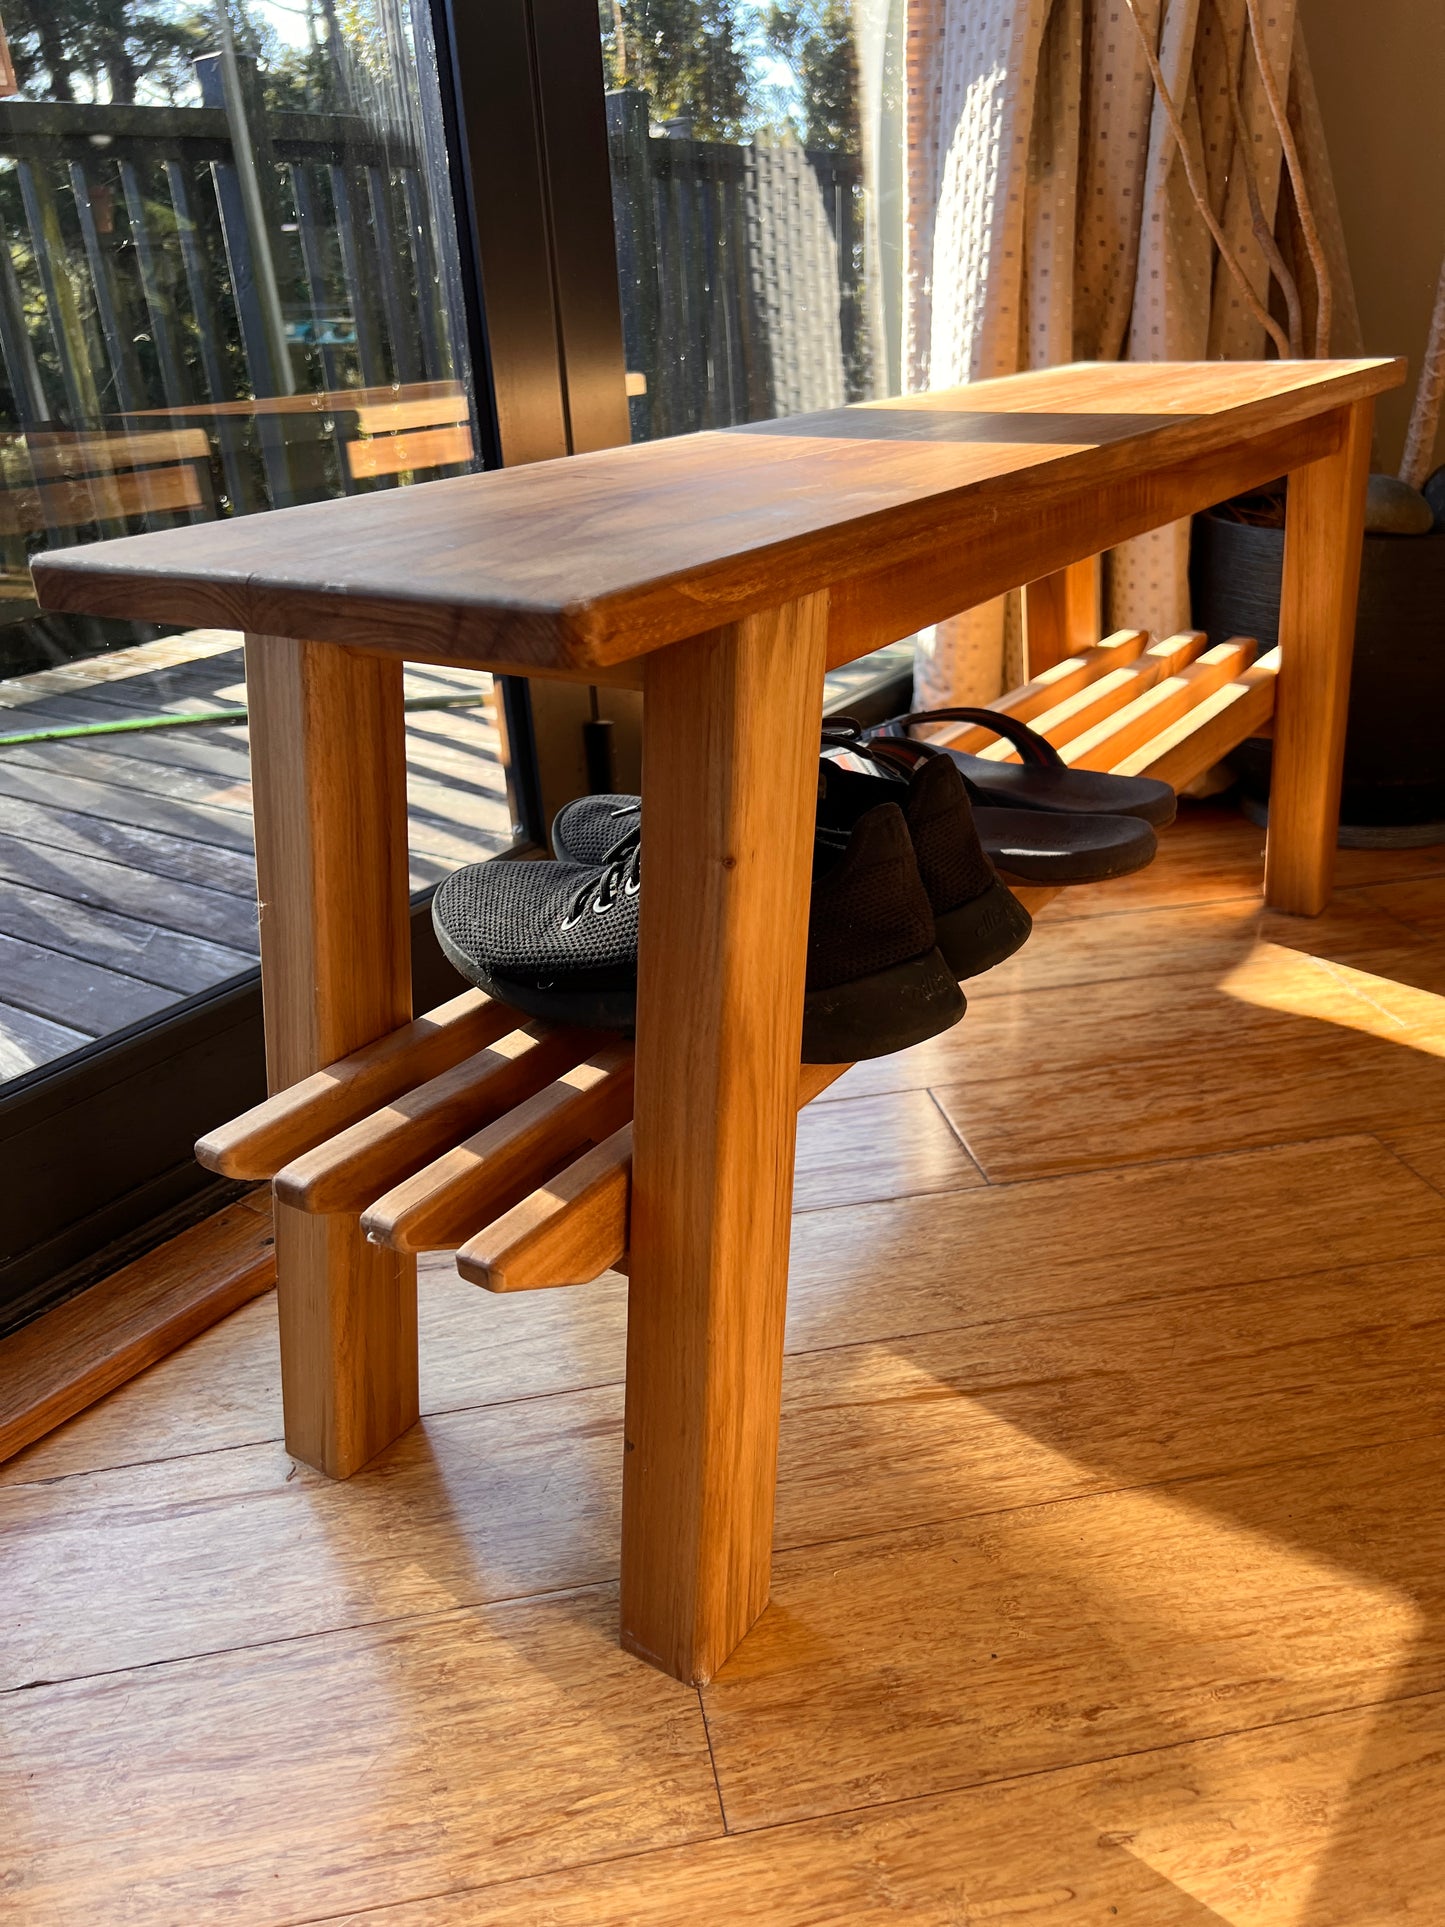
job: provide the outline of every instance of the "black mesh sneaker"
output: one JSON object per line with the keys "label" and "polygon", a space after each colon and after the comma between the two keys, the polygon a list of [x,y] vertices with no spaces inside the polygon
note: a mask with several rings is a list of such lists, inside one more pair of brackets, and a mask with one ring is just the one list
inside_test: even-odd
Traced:
{"label": "black mesh sneaker", "polygon": [[[433,920],[443,952],[466,979],[527,1014],[578,1025],[631,1031],[634,1027],[641,868],[639,813],[629,799],[586,799],[610,804],[619,814],[593,813],[614,832],[598,862],[490,862],[472,865],[446,878],[433,899]],[[964,1014],[964,999],[936,944],[932,912],[901,811],[887,801],[844,828],[821,828],[815,839],[809,925],[802,1056],[805,1062],[843,1063],[900,1050],[951,1027]]]}
{"label": "black mesh sneaker", "polygon": [[[854,771],[825,756],[819,764],[818,835],[845,833],[869,811],[890,802],[902,810],[919,872],[933,914],[938,948],[957,979],[976,977],[1020,949],[1033,929],[1029,913],[1001,880],[979,837],[964,779],[949,757],[925,756],[916,767],[895,757],[890,745],[864,740],[857,725],[843,721],[824,730],[827,743],[878,763],[878,771]],[[558,855],[572,861],[598,861],[622,826],[638,824],[640,804],[635,796],[603,795],[578,799],[559,812],[551,833]]]}
{"label": "black mesh sneaker", "polygon": [[[939,950],[959,980],[975,977],[1007,959],[1027,941],[1032,929],[1031,916],[999,876],[979,837],[964,779],[950,759],[930,756],[913,768],[883,762],[877,772],[852,770],[825,756],[820,765],[818,819],[820,829],[843,830],[888,798],[901,809],[933,914]],[[873,756],[873,747],[844,738],[839,746]]]}

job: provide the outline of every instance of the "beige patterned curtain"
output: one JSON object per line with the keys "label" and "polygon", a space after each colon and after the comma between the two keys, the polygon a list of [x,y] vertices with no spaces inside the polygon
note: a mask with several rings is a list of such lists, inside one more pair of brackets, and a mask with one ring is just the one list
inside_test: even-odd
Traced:
{"label": "beige patterned curtain", "polygon": [[[934,389],[1066,360],[1259,358],[1267,338],[1220,259],[1192,195],[1125,0],[907,0],[905,386]],[[1254,234],[1230,97],[1233,74],[1261,204],[1302,289],[1308,331],[1313,292],[1277,136],[1248,39],[1244,0],[1136,0],[1220,223],[1256,291],[1270,306],[1270,277]],[[1359,334],[1325,150],[1295,0],[1269,0],[1265,52],[1285,94],[1335,283],[1334,353],[1359,352]],[[919,704],[988,701],[1019,673],[1017,598],[1005,598],[941,625],[922,639],[914,693]],[[1115,550],[1106,575],[1107,622],[1167,633],[1188,624],[1187,524],[1178,524]]]}

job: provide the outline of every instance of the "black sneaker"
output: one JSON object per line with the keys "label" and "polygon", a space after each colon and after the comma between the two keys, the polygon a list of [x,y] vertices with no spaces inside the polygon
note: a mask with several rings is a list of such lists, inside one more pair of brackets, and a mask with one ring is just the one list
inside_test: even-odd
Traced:
{"label": "black sneaker", "polygon": [[[820,763],[818,824],[834,830],[845,829],[863,813],[891,798],[903,812],[921,878],[931,903],[939,949],[958,979],[980,975],[1012,955],[1027,941],[1033,927],[1030,914],[1002,881],[980,839],[964,780],[953,763],[945,757],[928,757],[912,769],[884,762],[877,773],[852,770],[826,757]],[[839,745],[868,756],[872,747],[844,739]]]}
{"label": "black sneaker", "polygon": [[[878,773],[850,770],[825,756],[819,766],[818,834],[846,832],[867,812],[889,802],[902,809],[920,875],[932,909],[938,947],[957,980],[978,976],[1016,952],[1032,933],[1031,916],[1000,878],[978,835],[964,779],[948,757],[926,755],[916,768],[895,759],[890,749],[863,739],[858,726],[844,722],[824,730],[827,742],[879,763]],[[551,832],[558,857],[577,862],[598,861],[621,828],[640,822],[640,802],[636,796],[604,795],[579,798],[559,811]]]}
{"label": "black sneaker", "polygon": [[559,811],[552,825],[552,844],[557,859],[562,862],[598,865],[605,861],[608,850],[622,836],[641,825],[641,798],[635,795],[619,794],[597,794],[577,798]]}
{"label": "black sneaker", "polygon": [[[641,873],[639,816],[630,799],[591,799],[608,803],[621,814],[592,813],[620,834],[604,847],[602,863],[485,862],[454,872],[433,898],[433,922],[443,951],[465,979],[529,1015],[582,1026],[633,1031],[636,1019],[636,979]],[[821,829],[815,840],[808,945],[802,1056],[806,1063],[845,1063],[902,1049],[950,1028],[964,1014],[964,999],[935,942],[933,917],[901,811],[890,802],[862,813],[847,829]]]}

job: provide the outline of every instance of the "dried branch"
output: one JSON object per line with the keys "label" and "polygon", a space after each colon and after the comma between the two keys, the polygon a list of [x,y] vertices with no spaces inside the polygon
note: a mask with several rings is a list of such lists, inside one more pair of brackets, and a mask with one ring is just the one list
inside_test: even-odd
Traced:
{"label": "dried branch", "polygon": [[1316,282],[1316,303],[1314,357],[1327,357],[1333,316],[1333,288],[1301,161],[1284,102],[1266,52],[1260,0],[1245,0],[1251,39],[1265,95],[1288,170],[1305,245]]}
{"label": "dried branch", "polygon": [[1280,289],[1286,306],[1290,356],[1300,358],[1304,356],[1302,310],[1297,282],[1282,254],[1265,214],[1259,192],[1258,175],[1251,150],[1252,145],[1239,94],[1238,79],[1229,45],[1229,31],[1223,0],[1211,0],[1219,22],[1224,49],[1228,96],[1236,140],[1236,151],[1247,194],[1253,234],[1258,247]]}
{"label": "dried branch", "polygon": [[1187,186],[1222,260],[1254,317],[1266,330],[1282,357],[1290,357],[1291,350],[1288,336],[1262,304],[1228,241],[1208,199],[1206,184],[1202,183],[1189,148],[1182,122],[1171,95],[1155,50],[1137,11],[1136,0],[1124,0],[1138,34],[1157,94],[1163,107],[1179,152]]}
{"label": "dried branch", "polygon": [[1400,479],[1417,488],[1422,486],[1430,471],[1445,393],[1445,262],[1437,284],[1428,339],[1414,398],[1400,470]]}

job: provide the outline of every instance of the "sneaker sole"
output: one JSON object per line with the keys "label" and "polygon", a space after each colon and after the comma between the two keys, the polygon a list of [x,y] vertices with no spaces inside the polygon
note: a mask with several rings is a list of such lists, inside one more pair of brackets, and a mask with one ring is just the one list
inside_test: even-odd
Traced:
{"label": "sneaker sole", "polygon": [[[847,1063],[900,1051],[950,1028],[963,1017],[966,1004],[956,979],[937,948],[923,956],[834,988],[805,993],[801,1061],[809,1063]],[[637,1000],[633,989],[587,990],[545,990],[489,973],[438,933],[443,951],[465,979],[524,1015],[585,1028],[635,1033]]]}
{"label": "sneaker sole", "polygon": [[1002,881],[995,881],[982,895],[935,919],[939,951],[957,979],[964,980],[980,975],[1013,955],[1027,940],[1032,930],[1032,917]]}
{"label": "sneaker sole", "polygon": [[821,1064],[844,1064],[894,1053],[924,1041],[952,1027],[963,1017],[966,1005],[956,979],[937,947],[924,955],[830,989],[812,991],[805,994],[802,1062]]}

